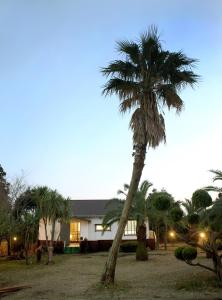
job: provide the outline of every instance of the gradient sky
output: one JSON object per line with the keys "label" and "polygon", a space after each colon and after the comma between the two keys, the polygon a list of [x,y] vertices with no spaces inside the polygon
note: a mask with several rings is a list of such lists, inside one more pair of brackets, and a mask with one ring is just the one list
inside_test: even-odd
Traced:
{"label": "gradient sky", "polygon": [[29,185],[47,185],[74,199],[110,198],[115,196],[117,190],[130,181],[132,166],[132,135],[128,128],[129,115],[121,116],[118,111],[119,101],[115,96],[106,99],[101,95],[102,87],[105,81],[100,72],[100,68],[106,66],[110,61],[118,58],[115,42],[122,39],[135,39],[152,24],[158,25],[164,48],[173,51],[183,50],[187,56],[199,59],[196,72],[203,77],[196,89],[186,88],[181,95],[185,103],[185,108],[179,117],[174,111],[166,112],[167,143],[147,152],[147,157],[142,179],[149,179],[158,190],[163,187],[177,199],[189,198],[194,190],[211,183],[211,176],[208,169],[222,169],[221,113],[222,109],[221,93],[222,77],[222,0],[216,0],[166,0],[118,0],[69,0],[0,0],[0,101],[1,107],[0,146],[0,162],[10,179],[24,171]]}

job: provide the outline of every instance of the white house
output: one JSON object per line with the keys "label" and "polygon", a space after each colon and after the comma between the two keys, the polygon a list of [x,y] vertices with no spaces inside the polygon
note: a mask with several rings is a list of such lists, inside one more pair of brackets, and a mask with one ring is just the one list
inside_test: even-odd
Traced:
{"label": "white house", "polygon": [[[110,226],[107,230],[103,232],[102,221],[105,215],[109,210],[114,208],[109,202],[111,200],[70,200],[70,203],[72,211],[72,218],[70,224],[62,224],[58,223],[56,227],[55,240],[63,240],[67,246],[79,246],[81,240],[87,239],[90,247],[94,250],[107,250],[111,245],[117,230],[118,224],[116,223]],[[122,240],[136,240],[136,220],[129,220],[127,223]],[[39,240],[45,240],[45,236],[44,227],[40,221],[39,236]],[[147,238],[149,241],[149,225],[147,222]],[[50,223],[48,227],[50,230]],[[49,238],[50,240],[50,233]]]}

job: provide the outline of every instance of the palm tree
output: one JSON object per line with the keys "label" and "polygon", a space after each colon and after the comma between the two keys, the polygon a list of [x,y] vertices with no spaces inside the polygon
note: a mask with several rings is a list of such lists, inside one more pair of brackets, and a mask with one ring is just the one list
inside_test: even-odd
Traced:
{"label": "palm tree", "polygon": [[133,153],[134,159],[132,175],[129,188],[116,235],[109,253],[101,279],[101,282],[106,285],[114,282],[115,270],[118,252],[123,233],[128,219],[130,207],[138,187],[145,161],[147,146],[154,148],[158,146],[160,142],[165,141],[165,125],[162,110],[163,106],[167,106],[168,109],[175,108],[179,113],[183,106],[183,102],[177,93],[188,84],[192,86],[197,82],[198,76],[192,72],[192,67],[196,60],[186,57],[182,51],[176,52],[163,51],[158,34],[157,28],[153,26],[145,33],[140,38],[139,42],[124,41],[118,42],[118,51],[124,56],[124,60],[117,60],[110,63],[107,67],[102,69],[103,75],[110,77],[103,90],[105,96],[116,94],[120,100],[120,112],[125,113],[129,111],[133,111],[130,123],[130,127],[133,132]]}
{"label": "palm tree", "polygon": [[[130,219],[136,220],[136,232],[138,244],[137,248],[136,257],[137,260],[147,260],[148,258],[146,247],[146,239],[147,233],[146,223],[148,219],[147,215],[148,213],[148,191],[152,184],[148,180],[143,181],[134,198],[131,207],[129,215]],[[121,216],[124,205],[125,200],[114,198],[108,204],[107,208],[112,207],[103,218],[103,224],[104,230],[109,226],[118,221],[119,221]],[[122,194],[127,197],[126,191],[130,188],[126,183],[124,186],[124,191],[119,189],[118,194]]]}
{"label": "palm tree", "polygon": [[[54,248],[53,244],[55,237],[55,232],[56,222],[64,222],[68,221],[70,217],[70,213],[69,202],[60,195],[56,190],[52,190],[46,187],[40,187],[36,189],[37,205],[39,209],[41,219],[43,220],[45,230],[46,244],[48,252],[48,263],[52,263],[53,253]],[[47,228],[47,224],[51,224],[51,229],[50,240]]]}
{"label": "palm tree", "polygon": [[[213,182],[220,180],[222,181],[222,171],[218,170],[211,170],[209,171],[215,175],[213,178]],[[222,187],[208,186],[204,188],[207,192],[208,191],[218,192],[219,194],[222,193]]]}

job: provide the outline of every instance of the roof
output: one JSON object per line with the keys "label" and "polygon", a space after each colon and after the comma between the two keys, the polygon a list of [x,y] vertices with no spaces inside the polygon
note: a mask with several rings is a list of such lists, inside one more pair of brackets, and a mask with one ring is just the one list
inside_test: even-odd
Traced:
{"label": "roof", "polygon": [[109,210],[113,209],[115,204],[111,203],[108,205],[111,199],[107,199],[105,200],[70,200],[70,201],[72,212],[73,217],[80,217],[78,218],[85,217],[103,217]]}

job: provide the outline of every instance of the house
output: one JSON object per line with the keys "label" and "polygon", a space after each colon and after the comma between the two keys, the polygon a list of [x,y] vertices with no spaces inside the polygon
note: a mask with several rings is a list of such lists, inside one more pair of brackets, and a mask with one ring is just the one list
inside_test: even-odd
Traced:
{"label": "house", "polygon": [[[70,200],[70,202],[72,213],[72,218],[69,224],[63,224],[57,223],[55,233],[55,240],[60,240],[64,241],[66,246],[77,247],[79,246],[82,240],[87,239],[89,246],[92,251],[105,250],[109,249],[115,236],[118,227],[118,223],[114,223],[104,231],[103,230],[102,222],[103,218],[108,211],[113,209],[115,204],[110,203],[110,200]],[[136,220],[128,220],[124,233],[122,240],[127,241],[137,240],[136,233]],[[40,221],[39,236],[39,240],[45,240],[45,233],[43,224]],[[147,238],[149,241],[149,225],[147,222]],[[48,231],[50,234],[50,224],[48,224]]]}

